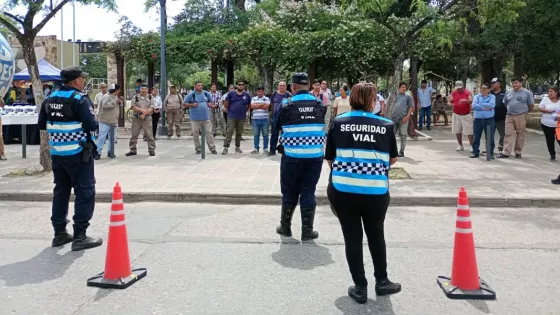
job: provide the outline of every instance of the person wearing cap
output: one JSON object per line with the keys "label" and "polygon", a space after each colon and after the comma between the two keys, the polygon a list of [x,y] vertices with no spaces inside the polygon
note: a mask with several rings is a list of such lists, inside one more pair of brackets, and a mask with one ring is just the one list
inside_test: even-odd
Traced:
{"label": "person wearing cap", "polygon": [[264,87],[260,85],[257,89],[257,95],[253,97],[251,102],[252,116],[252,123],[254,135],[254,149],[250,154],[258,154],[260,147],[260,136],[262,133],[263,139],[263,153],[268,154],[268,141],[269,119],[268,115],[270,104],[270,99],[264,95]]}
{"label": "person wearing cap", "polygon": [[165,112],[166,119],[168,126],[168,132],[167,136],[169,140],[173,136],[174,128],[177,138],[181,137],[181,133],[180,124],[182,119],[184,115],[183,104],[183,98],[181,94],[177,92],[176,86],[170,86],[170,93],[166,97],[163,102],[163,108]]}
{"label": "person wearing cap", "polygon": [[494,121],[495,119],[495,130],[500,134],[498,145],[498,154],[502,154],[503,152],[505,132],[505,121],[507,114],[507,108],[503,101],[505,95],[505,91],[503,91],[501,86],[501,82],[498,78],[494,78],[491,82],[492,88],[490,94],[494,95],[496,103]]}
{"label": "person wearing cap", "polygon": [[363,261],[363,235],[365,230],[374,267],[375,289],[377,295],[393,294],[401,291],[401,284],[390,282],[387,272],[386,246],[384,236],[384,223],[390,200],[389,187],[389,169],[399,159],[393,121],[371,113],[378,89],[372,83],[361,83],[353,86],[349,102],[352,110],[336,117],[328,132],[325,158],[331,169],[327,194],[334,214],[338,217],[343,232],[347,262],[355,285],[348,289],[348,295],[360,304],[367,303],[367,282]]}
{"label": "person wearing cap", "polygon": [[200,140],[200,135],[204,126],[206,141],[209,149],[212,154],[217,154],[216,148],[212,131],[212,126],[210,120],[210,108],[214,106],[212,97],[209,92],[203,90],[203,83],[199,81],[195,82],[194,90],[185,97],[184,105],[190,109],[190,119],[193,135],[193,139],[195,146],[195,150],[196,154],[202,154],[202,148]]}
{"label": "person wearing cap", "polygon": [[[64,85],[58,90],[53,92],[42,104],[38,120],[39,129],[48,131],[54,181],[52,212],[51,220],[54,230],[53,248],[72,242],[72,250],[77,251],[100,246],[103,242],[101,238],[91,238],[85,234],[94,213],[95,201],[94,157],[96,149],[92,134],[98,127],[95,115],[93,104],[87,95],[81,92],[85,87],[87,74],[77,67],[70,67],[62,70],[60,75]],[[69,203],[72,188],[75,194],[73,224],[74,235],[69,234],[66,229]]]}
{"label": "person wearing cap", "polygon": [[99,114],[101,103],[102,98],[107,94],[108,86],[107,84],[103,82],[99,86],[101,90],[101,91],[96,94],[94,98],[94,105],[96,116],[96,118]]}
{"label": "person wearing cap", "polygon": [[131,109],[135,112],[132,118],[131,137],[129,143],[130,151],[124,155],[127,156],[133,156],[137,155],[137,141],[141,130],[143,130],[147,140],[148,148],[148,152],[150,156],[155,156],[156,144],[154,140],[152,126],[152,119],[151,115],[154,110],[154,99],[151,94],[148,93],[148,87],[146,84],[142,84],[139,95],[135,95],[132,100],[132,104]]}
{"label": "person wearing cap", "polygon": [[455,81],[455,89],[448,99],[448,105],[453,107],[452,124],[452,131],[456,136],[458,143],[457,151],[464,151],[463,140],[463,135],[467,135],[472,148],[473,140],[473,118],[471,112],[472,95],[469,90],[465,89],[462,81]]}
{"label": "person wearing cap", "polygon": [[306,241],[318,238],[318,232],[313,231],[313,225],[316,207],[315,192],[322,168],[323,162],[323,147],[325,139],[325,117],[327,110],[320,99],[309,93],[309,79],[307,73],[299,72],[293,74],[291,87],[294,95],[288,99],[284,99],[274,128],[282,132],[278,152],[282,154],[280,166],[280,179],[282,198],[281,218],[280,223],[275,232],[284,236],[292,236],[291,223],[294,212],[299,200],[302,226],[301,240]]}
{"label": "person wearing cap", "polygon": [[527,120],[528,112],[532,111],[534,106],[534,100],[532,92],[527,89],[523,88],[523,78],[513,78],[512,83],[513,89],[507,92],[502,102],[507,106],[507,114],[505,124],[504,151],[497,158],[509,158],[512,152],[512,147],[514,147],[515,158],[522,158],[522,151],[524,147],[524,142]]}
{"label": "person wearing cap", "polygon": [[[116,157],[114,154],[114,146],[116,139],[118,127],[118,121],[120,109],[123,105],[123,103],[119,96],[120,90],[120,85],[116,84],[111,84],[108,93],[104,96],[100,102],[101,106],[98,116],[99,128],[99,135],[97,145],[96,160],[100,159],[106,139],[108,139],[108,157],[112,159]],[[114,129],[113,139],[109,139],[111,129]]]}

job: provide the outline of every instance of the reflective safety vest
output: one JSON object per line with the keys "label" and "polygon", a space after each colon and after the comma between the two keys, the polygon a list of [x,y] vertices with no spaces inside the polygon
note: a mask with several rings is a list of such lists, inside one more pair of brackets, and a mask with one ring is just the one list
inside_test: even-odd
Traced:
{"label": "reflective safety vest", "polygon": [[77,115],[72,108],[74,104],[80,101],[84,94],[75,90],[67,90],[62,88],[50,94],[47,102],[45,103],[47,116],[47,130],[49,138],[50,151],[51,155],[60,156],[65,156],[74,155],[80,153],[83,149],[80,145],[81,141],[85,143],[87,139],[87,135],[83,128],[82,123]]}
{"label": "reflective safety vest", "polygon": [[282,134],[280,138],[280,143],[284,146],[284,155],[295,158],[321,158],[324,154],[323,148],[325,141],[325,119],[326,107],[312,95],[305,93],[297,94],[290,98],[283,101],[281,111],[282,109]]}
{"label": "reflective safety vest", "polygon": [[[353,111],[337,116],[334,121],[333,136],[337,142],[336,156],[332,164],[331,182],[335,189],[342,192],[369,195],[382,195],[388,192],[389,185],[388,174],[390,167],[390,141],[389,137],[394,137],[394,126],[392,121],[364,111]],[[343,147],[339,143],[345,144]]]}

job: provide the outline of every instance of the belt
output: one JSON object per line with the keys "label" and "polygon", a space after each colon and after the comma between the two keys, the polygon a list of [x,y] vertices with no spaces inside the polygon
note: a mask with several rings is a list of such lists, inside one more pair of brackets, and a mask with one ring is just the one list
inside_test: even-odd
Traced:
{"label": "belt", "polygon": [[472,113],[463,114],[453,113],[460,116],[470,115]]}

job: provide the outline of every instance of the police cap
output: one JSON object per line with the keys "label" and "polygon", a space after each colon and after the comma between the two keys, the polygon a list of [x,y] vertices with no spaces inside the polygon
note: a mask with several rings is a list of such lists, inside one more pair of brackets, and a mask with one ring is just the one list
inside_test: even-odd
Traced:
{"label": "police cap", "polygon": [[308,74],[304,72],[297,72],[293,74],[292,79],[292,83],[294,84],[298,84],[305,85],[309,84],[309,81]]}
{"label": "police cap", "polygon": [[61,70],[60,74],[61,78],[64,83],[67,83],[76,79],[80,77],[87,77],[89,74],[83,71],[79,67],[73,66],[72,67],[68,67]]}

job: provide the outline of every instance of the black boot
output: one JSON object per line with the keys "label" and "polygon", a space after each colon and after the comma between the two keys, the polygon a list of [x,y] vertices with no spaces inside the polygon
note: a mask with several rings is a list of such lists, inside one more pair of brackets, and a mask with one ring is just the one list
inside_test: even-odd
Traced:
{"label": "black boot", "polygon": [[355,285],[357,286],[352,286],[348,288],[348,295],[358,303],[360,304],[364,304],[366,303],[368,298],[367,295],[367,286],[361,286]]}
{"label": "black boot", "polygon": [[74,237],[72,245],[72,251],[78,251],[97,247],[102,245],[103,241],[101,238],[93,238],[86,236],[86,232],[85,229],[78,229],[74,228]]}
{"label": "black boot", "polygon": [[301,208],[302,230],[301,240],[304,241],[312,240],[318,238],[319,234],[315,231],[313,231],[313,225],[316,207],[311,207],[313,208]]}
{"label": "black boot", "polygon": [[63,230],[58,232],[55,232],[55,235],[52,241],[52,247],[57,247],[62,246],[73,241],[73,236],[66,231],[66,229]]}
{"label": "black boot", "polygon": [[296,206],[287,206],[283,205],[282,207],[281,214],[281,218],[280,225],[276,228],[276,232],[281,235],[290,237],[292,236],[291,227],[291,221],[294,213],[295,207]]}
{"label": "black boot", "polygon": [[388,279],[384,279],[386,280],[378,281],[376,280],[375,290],[377,295],[386,295],[393,294],[397,293],[401,291],[401,284],[392,282]]}

